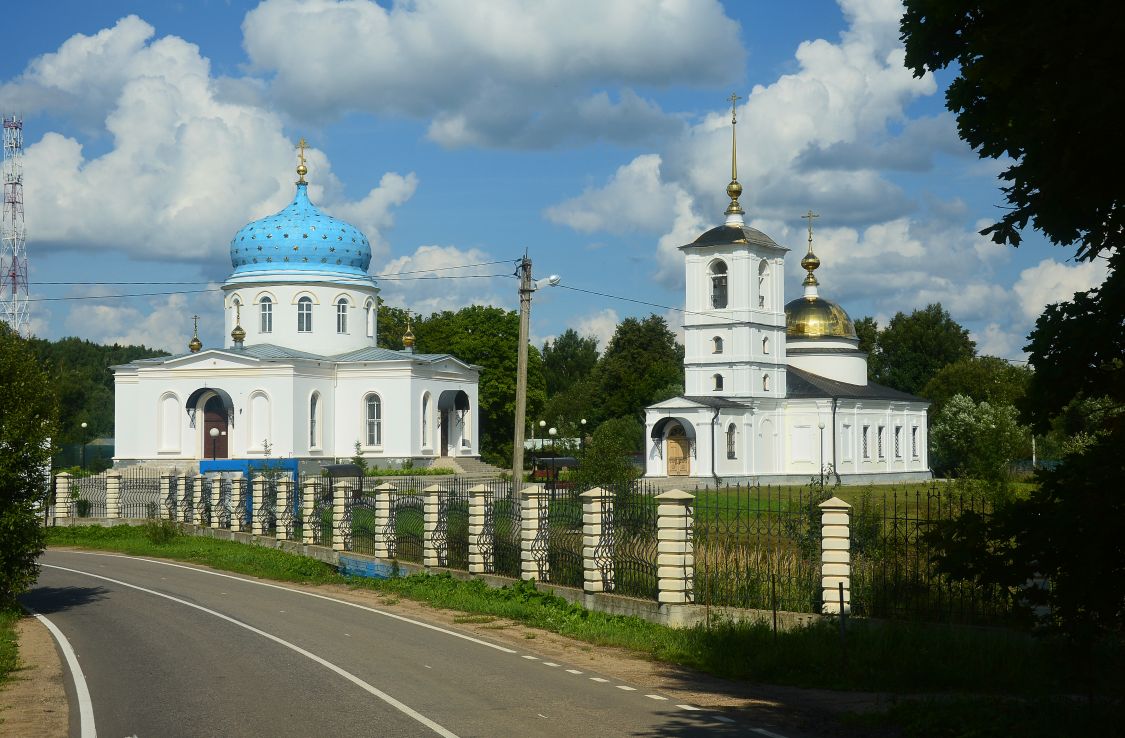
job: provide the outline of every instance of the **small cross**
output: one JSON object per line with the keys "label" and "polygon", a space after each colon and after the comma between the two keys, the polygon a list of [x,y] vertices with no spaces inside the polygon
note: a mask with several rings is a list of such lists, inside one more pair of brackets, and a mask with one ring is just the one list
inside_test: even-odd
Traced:
{"label": "small cross", "polygon": [[198,324],[199,316],[197,315],[193,315],[192,318],[193,319],[194,331],[197,335],[198,329]]}
{"label": "small cross", "polygon": [[801,217],[808,220],[808,240],[811,248],[813,229],[813,219],[819,217],[819,214],[815,214],[810,208],[807,213]]}
{"label": "small cross", "polygon": [[737,101],[741,99],[736,93],[732,92],[732,95],[728,99],[732,104],[732,124],[737,124],[736,113],[736,109]]}
{"label": "small cross", "polygon": [[307,147],[307,143],[303,137],[298,141],[299,157],[299,165],[306,165],[305,152],[305,148]]}

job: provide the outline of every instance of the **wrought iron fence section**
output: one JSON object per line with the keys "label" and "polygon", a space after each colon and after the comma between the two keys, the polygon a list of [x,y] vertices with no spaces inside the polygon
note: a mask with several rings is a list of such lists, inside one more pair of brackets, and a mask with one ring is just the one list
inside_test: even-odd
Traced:
{"label": "wrought iron fence section", "polygon": [[268,477],[263,477],[262,499],[258,509],[252,511],[261,529],[263,535],[271,536],[276,534],[277,512],[277,489],[276,480]]}
{"label": "wrought iron fence section", "polygon": [[179,507],[178,499],[180,492],[179,476],[170,476],[168,479],[167,493],[163,501],[164,508],[166,517],[173,520],[178,519]]}
{"label": "wrought iron fence section", "polygon": [[179,497],[180,509],[179,519],[184,522],[191,522],[193,518],[192,514],[195,507],[194,499],[195,489],[194,478],[186,477],[179,477],[179,481],[181,488]]}
{"label": "wrought iron fence section", "polygon": [[391,537],[387,540],[395,542],[393,558],[419,563],[423,562],[424,503],[422,494],[412,487],[391,492]]}
{"label": "wrought iron fence section", "polygon": [[612,578],[612,587],[606,589],[622,595],[656,600],[658,593],[657,562],[657,491],[641,483],[634,484],[615,488],[608,504],[603,506],[602,525],[602,544],[594,549],[594,560],[600,570],[607,573],[602,580]]}
{"label": "wrought iron fence section", "polygon": [[211,493],[212,479],[204,476],[202,479],[201,491],[195,501],[195,506],[198,516],[199,525],[206,526],[210,525],[211,505]]}
{"label": "wrought iron fence section", "polygon": [[217,525],[222,528],[229,528],[232,514],[232,500],[233,484],[230,478],[222,477],[219,481],[220,486],[219,505],[218,510],[212,510],[212,514],[218,516]]}
{"label": "wrought iron fence section", "polygon": [[353,500],[350,506],[351,542],[350,550],[369,555],[375,555],[376,551],[375,544],[376,536],[382,532],[377,528],[376,505],[376,499],[373,493],[365,492]]}
{"label": "wrought iron fence section", "polygon": [[491,536],[492,540],[493,571],[498,574],[519,578],[521,566],[521,542],[522,512],[520,500],[512,496],[510,485],[496,485],[486,510],[486,536]]}
{"label": "wrought iron fence section", "polygon": [[468,570],[469,558],[469,513],[470,501],[468,490],[470,485],[463,479],[456,479],[446,484],[448,491],[442,497],[442,504],[439,513],[439,527],[443,528],[445,536],[446,566],[461,570]]}
{"label": "wrought iron fence section", "polygon": [[72,514],[78,517],[106,517],[106,477],[102,474],[84,477],[75,477],[71,479],[70,486],[72,497]]}
{"label": "wrought iron fence section", "polygon": [[331,546],[332,542],[333,518],[332,491],[325,479],[318,479],[316,492],[313,499],[313,507],[311,513],[303,524],[311,527],[312,539],[313,544],[323,546]]}
{"label": "wrought iron fence section", "polygon": [[120,513],[123,518],[158,518],[160,499],[160,476],[154,472],[143,470],[126,470],[121,479],[120,496]]}
{"label": "wrought iron fence section", "polygon": [[[559,585],[582,588],[584,580],[582,506],[576,487],[550,489],[549,503],[540,498],[540,528],[532,547],[537,562],[541,561],[540,557],[541,537],[546,537],[546,580]],[[540,575],[545,572],[540,564]],[[546,502],[546,511],[542,506]],[[546,526],[542,525],[545,517]]]}

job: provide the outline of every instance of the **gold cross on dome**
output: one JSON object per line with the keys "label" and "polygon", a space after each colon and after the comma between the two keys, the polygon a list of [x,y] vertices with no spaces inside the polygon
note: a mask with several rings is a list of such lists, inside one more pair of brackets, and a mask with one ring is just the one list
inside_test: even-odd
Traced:
{"label": "gold cross on dome", "polygon": [[732,91],[731,97],[727,98],[732,104],[732,124],[737,124],[736,113],[736,109],[737,101],[742,98]]}
{"label": "gold cross on dome", "polygon": [[193,322],[193,329],[196,334],[198,331],[198,323],[199,317],[198,315],[194,315],[192,316]]}
{"label": "gold cross on dome", "polygon": [[807,219],[808,223],[808,236],[809,250],[811,251],[812,238],[813,232],[813,219],[819,217],[819,214],[815,214],[810,208],[805,215],[801,216],[803,219]]}
{"label": "gold cross on dome", "polygon": [[307,143],[303,137],[299,140],[298,144],[299,154],[298,152],[299,160],[299,165],[304,166],[306,163],[305,154],[305,150],[307,146]]}

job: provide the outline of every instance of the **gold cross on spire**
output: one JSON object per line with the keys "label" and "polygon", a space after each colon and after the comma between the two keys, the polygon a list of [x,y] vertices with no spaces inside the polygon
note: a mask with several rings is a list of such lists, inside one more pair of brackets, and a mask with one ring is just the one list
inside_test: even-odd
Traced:
{"label": "gold cross on spire", "polygon": [[811,209],[805,215],[801,216],[803,219],[807,219],[808,223],[808,237],[809,251],[811,254],[812,248],[813,226],[813,219],[820,217],[819,214],[815,214]]}
{"label": "gold cross on spire", "polygon": [[303,137],[298,141],[298,155],[299,163],[297,169],[299,177],[297,184],[307,184],[305,177],[308,170],[306,165],[305,150],[307,146],[307,143]]}
{"label": "gold cross on spire", "polygon": [[198,325],[199,315],[192,315],[193,323],[193,333],[198,334]]}
{"label": "gold cross on spire", "polygon": [[742,98],[732,91],[732,95],[728,99],[732,104],[732,125],[737,123],[736,113],[736,109],[737,101]]}
{"label": "gold cross on spire", "polygon": [[733,92],[728,99],[732,105],[732,140],[731,181],[726,190],[731,201],[725,212],[728,217],[738,217],[744,212],[741,207],[738,198],[742,192],[742,188],[737,179],[737,143],[736,139],[737,109],[737,101],[742,98]]}

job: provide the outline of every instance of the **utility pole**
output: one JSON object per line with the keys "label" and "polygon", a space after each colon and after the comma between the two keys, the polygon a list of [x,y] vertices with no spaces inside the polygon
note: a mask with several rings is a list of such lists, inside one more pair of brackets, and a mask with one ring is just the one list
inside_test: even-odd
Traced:
{"label": "utility pole", "polygon": [[529,323],[531,299],[534,288],[532,280],[532,263],[526,252],[519,265],[520,283],[519,294],[520,298],[519,331],[516,398],[512,471],[512,496],[516,499],[522,487],[522,480],[527,389]]}

